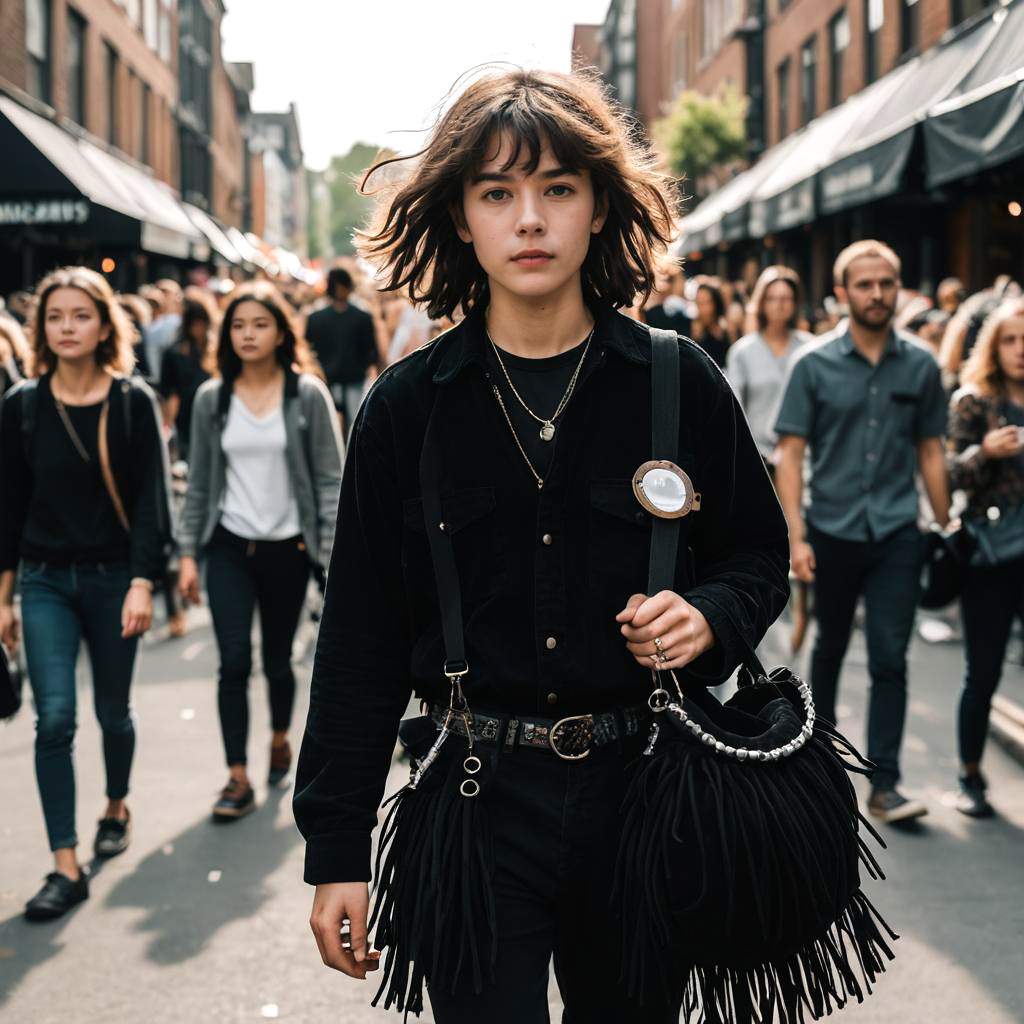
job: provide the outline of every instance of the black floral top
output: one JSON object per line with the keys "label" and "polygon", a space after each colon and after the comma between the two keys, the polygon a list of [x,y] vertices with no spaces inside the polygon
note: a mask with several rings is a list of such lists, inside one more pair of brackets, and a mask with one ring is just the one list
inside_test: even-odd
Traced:
{"label": "black floral top", "polygon": [[982,442],[988,431],[1012,424],[1024,428],[1024,408],[1005,399],[985,396],[965,388],[955,393],[952,399],[948,438],[948,459],[951,482],[954,489],[961,489],[967,493],[969,515],[984,515],[992,505],[1003,509],[1024,504],[1024,450],[1011,458],[990,459],[982,452]]}

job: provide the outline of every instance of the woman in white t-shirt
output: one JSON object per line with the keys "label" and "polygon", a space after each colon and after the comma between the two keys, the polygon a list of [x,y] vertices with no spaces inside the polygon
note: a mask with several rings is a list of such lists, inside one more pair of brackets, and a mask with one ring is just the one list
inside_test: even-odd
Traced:
{"label": "woman in white t-shirt", "polygon": [[247,767],[248,682],[252,667],[251,633],[254,612],[259,608],[263,671],[268,683],[272,730],[268,783],[279,786],[289,774],[292,758],[288,735],[296,689],[290,658],[311,571],[323,576],[330,556],[341,476],[342,444],[330,395],[319,376],[306,343],[297,334],[286,302],[270,284],[263,282],[239,288],[225,312],[218,339],[217,360],[220,377],[201,386],[193,404],[189,480],[179,533],[181,551],[180,590],[193,603],[199,600],[198,554],[204,551],[207,561],[206,583],[220,659],[218,701],[229,779],[212,809],[215,820],[234,821],[256,807]]}
{"label": "woman in white t-shirt", "polygon": [[771,473],[773,469],[772,456],[777,440],[773,430],[774,419],[791,363],[801,347],[813,338],[810,334],[796,329],[800,309],[801,287],[798,275],[787,267],[777,265],[766,268],[759,276],[750,300],[749,310],[756,318],[757,330],[745,336],[729,348],[725,372],[745,412],[755,441]]}

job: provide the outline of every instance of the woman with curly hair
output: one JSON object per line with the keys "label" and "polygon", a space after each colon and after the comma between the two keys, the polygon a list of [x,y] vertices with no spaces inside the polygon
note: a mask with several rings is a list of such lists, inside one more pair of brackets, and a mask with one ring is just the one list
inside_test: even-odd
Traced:
{"label": "woman with curly hair", "polygon": [[992,815],[980,764],[986,738],[992,697],[999,683],[1013,621],[1024,601],[1024,300],[1016,298],[1004,302],[988,316],[961,374],[962,387],[952,398],[948,445],[951,483],[967,493],[968,507],[963,517],[978,540],[961,600],[965,642],[966,673],[959,706],[957,727],[961,766],[957,809],[973,818]]}
{"label": "woman with curly hair", "polygon": [[[88,268],[70,267],[52,272],[39,284],[31,332],[33,379],[22,382],[3,399],[0,432],[0,641],[14,647],[22,632],[37,718],[35,766],[55,868],[25,911],[34,920],[58,917],[88,896],[88,880],[77,859],[76,796],[72,751],[76,727],[75,666],[84,639],[93,671],[94,702],[103,737],[108,799],[93,845],[97,856],[117,855],[128,846],[130,816],[125,802],[136,739],[129,698],[138,640],[151,624],[153,581],[163,575],[169,532],[165,459],[154,395],[140,379],[131,377],[133,332],[106,279]],[[11,600],[20,566],[21,626]]]}
{"label": "woman with curly hair", "polygon": [[255,796],[247,768],[248,684],[252,668],[251,630],[257,606],[262,636],[262,667],[268,683],[272,722],[268,784],[279,785],[289,774],[292,756],[287,736],[296,692],[291,654],[311,571],[322,572],[330,555],[341,476],[341,441],[331,399],[304,340],[297,334],[290,307],[272,284],[261,282],[234,289],[222,319],[216,351],[217,377],[199,387],[192,410],[189,476],[179,535],[181,553],[179,588],[185,599],[199,603],[198,556],[205,553],[207,590],[220,659],[218,705],[229,778],[213,808],[213,819],[227,823],[255,810]]}

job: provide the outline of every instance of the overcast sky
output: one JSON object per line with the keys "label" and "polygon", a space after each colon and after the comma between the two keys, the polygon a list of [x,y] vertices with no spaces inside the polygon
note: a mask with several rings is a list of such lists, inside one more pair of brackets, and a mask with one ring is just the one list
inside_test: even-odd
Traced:
{"label": "overcast sky", "polygon": [[323,169],[333,154],[343,154],[357,140],[408,151],[415,148],[418,136],[407,133],[422,128],[433,107],[446,95],[460,74],[481,63],[500,60],[526,66],[568,70],[573,24],[602,22],[609,0],[407,0],[226,0],[228,12],[222,24],[225,59],[255,63],[254,110],[284,110],[292,100],[298,105],[303,148],[308,166]]}

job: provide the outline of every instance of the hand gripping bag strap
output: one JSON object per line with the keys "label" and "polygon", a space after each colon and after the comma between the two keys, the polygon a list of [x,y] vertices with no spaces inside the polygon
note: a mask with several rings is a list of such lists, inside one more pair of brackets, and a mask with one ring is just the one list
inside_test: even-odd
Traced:
{"label": "hand gripping bag strap", "polygon": [[[652,360],[652,459],[677,462],[678,452],[680,389],[679,347],[678,337],[674,331],[651,328]],[[674,589],[679,533],[679,520],[654,516],[653,521],[647,593],[651,596],[661,591]]]}

